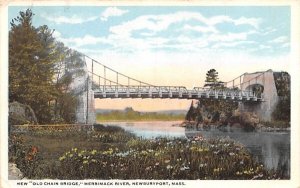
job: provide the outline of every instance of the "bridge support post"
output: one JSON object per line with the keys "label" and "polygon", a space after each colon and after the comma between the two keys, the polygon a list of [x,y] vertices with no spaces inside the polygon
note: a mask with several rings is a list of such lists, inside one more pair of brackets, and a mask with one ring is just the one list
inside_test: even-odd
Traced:
{"label": "bridge support post", "polygon": [[[80,86],[85,86],[83,91],[78,92],[78,93],[76,96],[78,103],[77,101],[76,118],[76,122],[80,124],[91,124],[95,123],[95,116],[94,97],[94,92],[92,89],[91,79],[87,79],[87,77],[84,78],[86,79],[75,79],[75,83],[73,87],[80,88]],[[83,82],[80,80],[84,80],[84,82]]]}
{"label": "bridge support post", "polygon": [[126,97],[128,97],[129,99],[130,95],[129,88],[128,89],[126,92]]}
{"label": "bridge support post", "polygon": [[[93,76],[93,74],[91,80],[89,77],[89,72],[86,65],[85,65],[84,70],[84,74],[78,77],[74,78],[74,79],[71,84],[71,89],[76,97],[77,98],[77,102],[76,115],[75,113],[76,119],[76,123],[81,124],[91,124],[95,123],[95,117],[94,96],[94,92],[92,88],[93,84],[92,85]],[[82,57],[85,62],[85,57],[86,56]]]}

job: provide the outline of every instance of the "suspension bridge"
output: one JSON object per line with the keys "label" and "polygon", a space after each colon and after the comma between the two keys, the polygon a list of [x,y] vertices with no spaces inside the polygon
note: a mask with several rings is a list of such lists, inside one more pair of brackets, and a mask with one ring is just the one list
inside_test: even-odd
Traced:
{"label": "suspension bridge", "polygon": [[183,99],[187,100],[192,99],[201,100],[205,99],[216,100],[234,101],[239,102],[239,111],[255,112],[261,119],[266,121],[271,120],[271,115],[279,99],[272,70],[250,73],[244,73],[229,81],[222,83],[217,87],[200,87],[188,88],[184,86],[167,86],[155,85],[133,78],[113,69],[86,55],[82,54],[82,60],[85,64],[85,72],[84,76],[75,78],[73,89],[77,91],[78,95],[78,105],[76,115],[77,123],[95,123],[95,99],[120,98],[125,99],[138,98],[142,99],[146,98],[155,99]]}
{"label": "suspension bridge", "polygon": [[153,85],[148,83],[131,77],[117,71],[107,66],[88,56],[84,55],[85,61],[90,63],[89,78],[92,84],[92,88],[94,92],[94,97],[102,99],[105,98],[155,98],[186,99],[198,99],[198,100],[206,98],[217,99],[240,101],[262,102],[264,99],[263,93],[255,91],[249,86],[260,84],[264,85],[265,79],[265,72],[262,72],[253,78],[245,80],[245,73],[232,80],[224,83],[223,87],[196,87],[189,89],[184,86],[163,86]]}

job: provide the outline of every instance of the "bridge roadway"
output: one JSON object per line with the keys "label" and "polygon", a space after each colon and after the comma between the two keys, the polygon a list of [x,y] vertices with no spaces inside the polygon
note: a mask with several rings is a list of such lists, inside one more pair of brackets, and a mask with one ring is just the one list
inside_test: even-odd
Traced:
{"label": "bridge roadway", "polygon": [[94,94],[94,98],[101,98],[99,99],[108,98],[159,98],[182,99],[201,99],[205,98],[218,99],[240,101],[244,101],[259,102],[263,101],[263,95],[256,96],[252,91],[243,91],[235,89],[230,88],[214,89],[209,88],[195,87],[192,89],[188,89],[183,86],[148,86],[138,85],[134,86],[130,85],[131,86],[119,85],[101,85],[93,87]]}

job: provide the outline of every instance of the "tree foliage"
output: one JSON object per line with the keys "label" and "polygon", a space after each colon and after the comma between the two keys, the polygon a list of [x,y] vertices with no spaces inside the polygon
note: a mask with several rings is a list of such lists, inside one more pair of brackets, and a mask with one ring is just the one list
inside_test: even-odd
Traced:
{"label": "tree foliage", "polygon": [[272,117],[276,120],[285,121],[290,122],[291,115],[290,113],[291,109],[290,104],[290,98],[286,98],[288,99],[280,99],[275,109],[272,113]]}
{"label": "tree foliage", "polygon": [[[220,120],[221,116],[225,118],[225,120],[230,118],[233,114],[234,110],[238,109],[238,102],[234,101],[220,100],[222,99],[218,100],[207,98],[201,98],[197,103],[195,108],[192,101],[192,103],[188,112],[186,115],[186,120],[191,121],[196,121],[200,123],[204,121],[216,122]],[[223,82],[219,81],[218,74],[218,72],[214,69],[210,69],[207,73],[205,82],[206,82],[205,86],[209,86],[211,88],[216,89],[220,89],[225,88]],[[233,90],[238,90],[238,88],[233,88]]]}
{"label": "tree foliage", "polygon": [[29,105],[34,111],[40,124],[43,123],[63,122],[70,123],[75,121],[75,113],[77,104],[77,100],[70,87],[74,77],[83,74],[83,68],[84,64],[80,53],[70,49],[60,42],[57,42],[53,36],[53,30],[49,29],[46,25],[40,26],[36,28],[32,24],[32,19],[34,15],[29,8],[25,11],[21,11],[19,15],[10,22],[11,28],[9,32],[9,102],[17,101],[23,104]]}
{"label": "tree foliage", "polygon": [[290,93],[290,75],[286,72],[277,72],[275,73],[274,74],[275,84],[277,91],[278,97],[279,95],[279,100],[277,105],[275,109],[272,113],[272,115],[273,119],[277,120],[286,121],[290,122],[291,103],[290,98],[291,98]]}
{"label": "tree foliage", "polygon": [[218,72],[214,69],[210,69],[206,74],[206,78],[204,87],[208,86],[214,88],[220,87],[224,87],[223,84],[223,82],[219,81],[218,74]]}
{"label": "tree foliage", "polygon": [[214,69],[210,69],[206,74],[206,78],[205,82],[212,83],[214,83],[218,81],[218,72]]}
{"label": "tree foliage", "polygon": [[9,33],[9,101],[17,101],[31,106],[35,112],[39,121],[42,122],[49,122],[51,119],[51,109],[49,103],[54,97],[56,90],[52,80],[54,74],[56,58],[55,59],[56,54],[54,51],[54,40],[52,36],[52,32],[45,26],[36,29],[32,24],[32,18],[34,14],[29,9],[24,12],[20,12],[19,16],[11,21],[11,29]]}

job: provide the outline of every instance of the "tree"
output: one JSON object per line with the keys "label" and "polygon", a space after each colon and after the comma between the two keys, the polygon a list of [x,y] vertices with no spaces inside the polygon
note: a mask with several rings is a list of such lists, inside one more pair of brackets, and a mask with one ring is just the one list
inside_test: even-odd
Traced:
{"label": "tree", "polygon": [[57,42],[52,35],[54,31],[50,29],[45,25],[35,28],[32,24],[32,19],[34,15],[29,8],[11,21],[11,29],[9,33],[9,98],[10,102],[15,101],[31,106],[35,113],[39,122],[42,123],[60,122],[71,123],[75,121],[75,115],[77,104],[77,95],[85,91],[86,87],[84,86],[76,91],[70,87],[73,81],[73,78],[85,74],[84,67],[85,63],[80,53],[65,46],[62,42]]}
{"label": "tree", "polygon": [[9,33],[9,101],[17,101],[24,104],[30,105],[36,114],[39,122],[46,123],[51,121],[51,109],[49,103],[53,99],[55,91],[56,91],[52,81],[54,73],[55,61],[55,55],[53,46],[54,40],[52,36],[52,33],[47,27],[43,26],[39,28],[35,28],[32,23],[33,12],[28,8],[25,12],[20,12],[20,15],[15,18],[10,22],[11,26],[11,29]]}
{"label": "tree", "polygon": [[206,78],[205,82],[210,83],[214,83],[218,81],[218,72],[214,69],[210,69],[206,74]]}
{"label": "tree", "polygon": [[219,81],[217,80],[219,80],[218,76],[218,72],[214,69],[210,69],[206,74],[206,78],[204,87],[208,86],[211,87],[224,87],[223,84],[223,82]]}
{"label": "tree", "polygon": [[272,116],[274,120],[277,120],[290,122],[291,105],[291,101],[290,82],[290,75],[286,72],[276,72],[275,74],[274,72],[275,84],[277,91],[277,93],[279,97],[279,100],[276,106],[276,107],[272,113]]}
{"label": "tree", "polygon": [[[57,104],[56,109],[58,116],[56,116],[56,121],[59,120],[63,122],[68,123],[74,123],[76,120],[76,114],[77,100],[76,96],[72,95],[72,93],[68,92],[64,93],[61,93],[59,97],[57,99]],[[60,118],[57,118],[58,117]]]}
{"label": "tree", "polygon": [[185,120],[190,121],[195,121],[197,114],[192,100],[191,105],[186,115]]}
{"label": "tree", "polygon": [[85,63],[82,59],[82,55],[76,51],[72,50],[69,48],[64,46],[64,44],[60,42],[56,42],[55,49],[59,56],[58,61],[56,65],[55,84],[58,91],[55,101],[54,106],[54,122],[74,123],[76,119],[75,117],[78,100],[77,96],[81,94],[82,92],[86,90],[86,87],[79,89],[76,91],[72,90],[71,85],[73,82],[75,77],[81,76],[85,73],[84,70],[84,65]]}

